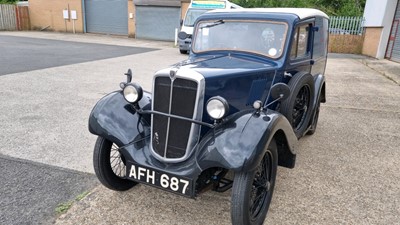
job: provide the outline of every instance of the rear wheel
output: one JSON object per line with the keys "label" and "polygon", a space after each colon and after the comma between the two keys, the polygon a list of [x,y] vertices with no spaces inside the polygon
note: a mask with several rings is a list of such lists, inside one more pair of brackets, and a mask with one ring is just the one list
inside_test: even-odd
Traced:
{"label": "rear wheel", "polygon": [[293,131],[299,139],[304,133],[308,127],[310,121],[311,115],[311,107],[312,101],[314,94],[314,80],[311,74],[301,72],[294,75],[291,79],[288,84],[291,92],[289,98],[282,102],[281,109],[281,113],[286,117],[293,128]]}
{"label": "rear wheel", "polygon": [[179,50],[181,54],[188,54],[188,51],[186,50],[180,50],[182,49]]}
{"label": "rear wheel", "polygon": [[263,224],[271,201],[275,183],[278,159],[277,154],[277,147],[275,141],[272,140],[265,153],[258,167],[253,171],[235,173],[232,191],[231,216],[232,222],[233,225],[254,225]]}
{"label": "rear wheel", "polygon": [[319,98],[318,100],[314,117],[313,118],[310,130],[307,133],[307,135],[313,135],[315,133],[317,126],[319,116],[320,106],[321,103]]}
{"label": "rear wheel", "polygon": [[110,141],[102,137],[98,137],[94,149],[93,162],[95,173],[101,183],[108,188],[113,190],[120,191],[124,191],[129,189],[138,183],[126,179],[126,171],[125,160],[123,156],[119,151],[118,146]]}

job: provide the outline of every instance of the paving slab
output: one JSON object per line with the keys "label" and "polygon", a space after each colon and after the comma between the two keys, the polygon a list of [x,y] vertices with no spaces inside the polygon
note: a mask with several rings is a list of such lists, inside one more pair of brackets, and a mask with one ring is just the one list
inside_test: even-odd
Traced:
{"label": "paving slab", "polygon": [[362,63],[381,74],[400,86],[400,72],[399,63],[384,59],[379,60],[374,58],[367,57],[363,59],[362,58]]}
{"label": "paving slab", "polygon": [[[163,42],[148,42],[125,39],[116,36],[118,42],[135,47],[145,46],[159,50],[75,64],[11,74],[0,76],[0,122],[1,126],[0,133],[0,140],[4,141],[0,149],[1,153],[9,156],[80,171],[93,173],[92,158],[92,152],[96,137],[88,132],[88,118],[91,110],[99,99],[108,93],[119,89],[119,83],[126,80],[125,73],[129,67],[133,70],[133,80],[141,84],[145,90],[151,90],[151,83],[154,73],[158,70],[166,67],[187,58],[187,55],[181,55],[178,49],[173,47],[171,43],[167,45]],[[117,41],[110,37],[77,35],[73,41],[85,42],[93,40],[99,43],[108,44],[108,40]],[[25,32],[24,35],[33,38],[38,38],[42,37],[42,32]],[[57,40],[70,40],[71,35],[54,34]],[[9,33],[0,33],[0,37],[4,34],[10,35],[19,33],[7,32]],[[49,39],[51,35],[45,31],[46,38]]]}
{"label": "paving slab", "polygon": [[[0,142],[0,167],[2,172],[0,182],[0,224],[52,224],[56,216],[55,209],[58,204],[70,201],[83,192],[92,189],[98,182],[93,173],[92,158],[92,151],[96,137],[90,134],[87,127],[88,117],[92,108],[101,97],[110,92],[119,89],[119,83],[127,79],[123,74],[130,67],[134,72],[134,80],[139,81],[146,90],[150,89],[152,76],[157,69],[165,67],[187,57],[183,55],[170,43],[141,41],[125,38],[94,35],[71,35],[58,33],[36,32],[0,32],[0,39],[4,41],[4,37],[27,41],[24,50],[29,52],[29,47],[40,48],[34,45],[40,43],[48,47],[47,43],[53,42],[52,49],[39,51],[57,52],[58,45],[68,43],[71,48],[78,46],[82,49],[86,49],[90,54],[77,63],[69,61],[58,64],[62,59],[58,58],[44,68],[41,60],[35,62],[39,64],[39,68],[31,66],[25,70],[29,71],[9,73],[0,77]],[[26,69],[25,60],[16,60],[14,67]],[[91,56],[93,47],[97,47],[99,55]],[[7,60],[0,59],[0,70],[4,69],[4,64]],[[147,51],[134,52],[139,49]]]}
{"label": "paving slab", "polygon": [[[296,167],[292,169],[279,168],[276,186],[272,203],[265,224],[398,224],[400,217],[400,169],[397,165],[400,157],[400,88],[390,79],[378,72],[364,65],[362,61],[365,57],[357,57],[350,55],[334,55],[328,62],[326,75],[327,81],[327,103],[322,105],[317,132],[312,136],[307,136],[299,141]],[[78,223],[93,224],[230,224],[230,191],[222,194],[211,192],[205,193],[196,200],[192,200],[143,185],[139,185],[126,192],[113,192],[101,186],[94,189],[90,196],[77,204],[69,211],[57,220],[55,224],[74,224]]]}
{"label": "paving slab", "polygon": [[[276,187],[266,224],[397,224],[400,219],[400,169],[397,165],[400,157],[400,89],[398,84],[386,76],[385,66],[375,70],[365,66],[364,57],[332,54],[328,60],[327,71],[327,103],[322,105],[317,132],[300,140],[297,148],[298,152],[296,168],[292,169],[279,168]],[[3,144],[0,148],[0,153],[7,156],[85,172],[93,173],[92,164],[92,149],[96,138],[87,131],[87,118],[93,105],[105,94],[118,89],[119,82],[125,79],[123,75],[127,68],[133,68],[135,81],[139,82],[146,90],[150,90],[152,77],[155,71],[187,58],[169,43],[131,40],[119,37],[74,35],[42,32],[1,32],[0,36],[7,35],[63,40],[156,48],[160,50],[138,54],[0,76],[0,138]],[[87,197],[75,204],[68,212],[57,219],[56,224],[230,224],[230,192],[221,193],[208,192],[193,200],[142,185],[125,192],[115,192],[98,185]],[[397,65],[391,64],[396,69]]]}

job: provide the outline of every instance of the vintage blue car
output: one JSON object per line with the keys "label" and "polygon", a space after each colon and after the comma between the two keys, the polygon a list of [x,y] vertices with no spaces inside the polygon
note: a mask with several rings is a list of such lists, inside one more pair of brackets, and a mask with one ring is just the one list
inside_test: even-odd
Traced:
{"label": "vintage blue car", "polygon": [[[95,173],[102,184],[111,189],[119,191],[127,190],[137,184],[142,183],[192,198],[209,189],[221,192],[232,189],[231,218],[233,224],[263,224],[272,198],[278,165],[289,168],[295,167],[295,147],[298,139],[307,134],[313,134],[317,126],[320,104],[325,101],[325,79],[324,75],[327,58],[328,28],[328,15],[316,9],[266,8],[261,9],[217,10],[205,13],[196,20],[189,59],[159,71],[154,75],[152,93],[143,91],[139,84],[132,81],[132,74],[130,70],[126,73],[128,80],[120,85],[122,89],[108,94],[99,101],[91,112],[89,120],[89,131],[99,137],[95,145],[93,158]],[[186,38],[186,33],[180,33],[179,38]],[[227,176],[229,170],[233,176]]]}

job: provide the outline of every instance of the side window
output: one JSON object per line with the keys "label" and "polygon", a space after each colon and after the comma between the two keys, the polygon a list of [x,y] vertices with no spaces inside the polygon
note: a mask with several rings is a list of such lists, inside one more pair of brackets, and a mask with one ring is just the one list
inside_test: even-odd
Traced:
{"label": "side window", "polygon": [[301,57],[308,54],[308,42],[309,26],[307,25],[303,25],[305,26],[300,26],[299,29],[298,40],[297,57]]}
{"label": "side window", "polygon": [[297,28],[293,37],[293,42],[291,52],[291,59],[295,59],[305,57],[303,56],[308,56],[310,51],[309,40],[309,36],[310,26],[309,24],[305,24],[298,27]]}
{"label": "side window", "polygon": [[295,33],[294,34],[292,44],[291,52],[290,57],[291,59],[295,59],[297,54],[297,50],[298,38],[297,40],[298,32],[299,28],[297,28]]}

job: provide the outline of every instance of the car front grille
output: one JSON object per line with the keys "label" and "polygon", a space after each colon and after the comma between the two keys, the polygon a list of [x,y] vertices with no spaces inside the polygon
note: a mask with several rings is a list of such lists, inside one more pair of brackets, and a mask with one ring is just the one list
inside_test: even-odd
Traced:
{"label": "car front grille", "polygon": [[[199,99],[198,92],[198,82],[191,80],[180,78],[171,79],[170,77],[159,76],[154,78],[153,103],[153,110],[164,113],[183,117],[191,119],[196,119],[196,105]],[[153,152],[157,154],[159,158],[168,160],[169,159],[181,159],[185,157],[192,146],[191,147],[196,130],[196,125],[189,121],[184,120],[161,115],[153,114],[152,119],[152,146]]]}

